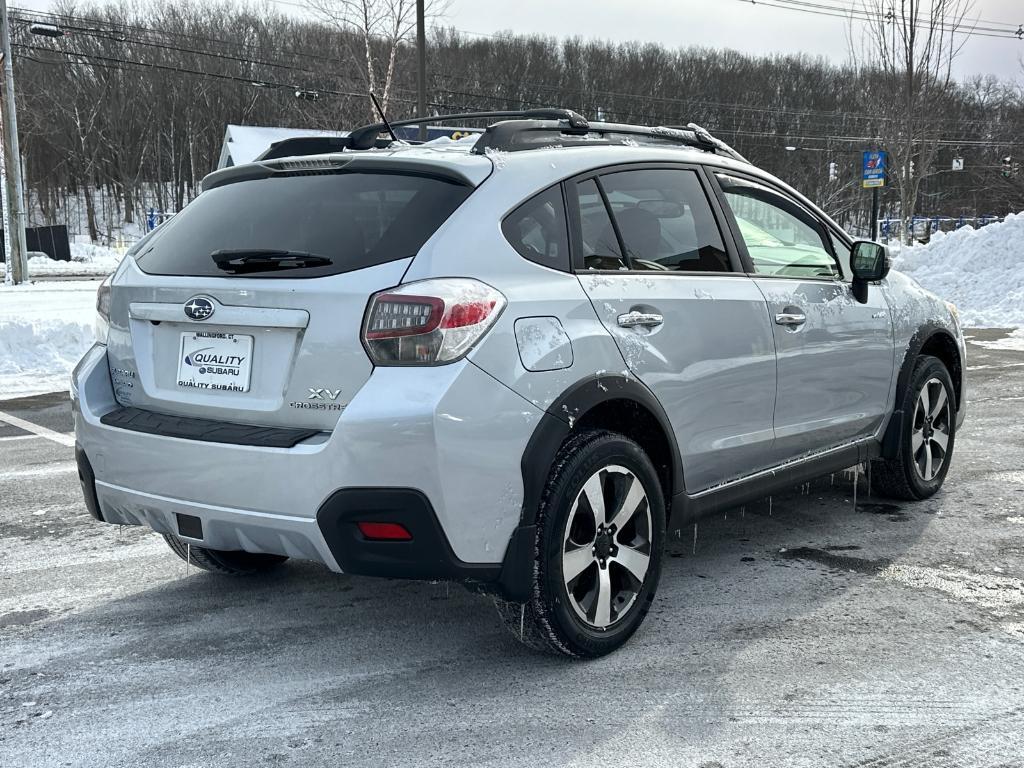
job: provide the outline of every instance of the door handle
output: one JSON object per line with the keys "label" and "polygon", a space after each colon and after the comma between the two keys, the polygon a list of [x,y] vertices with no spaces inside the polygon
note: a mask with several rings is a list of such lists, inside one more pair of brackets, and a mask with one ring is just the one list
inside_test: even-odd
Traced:
{"label": "door handle", "polygon": [[661,325],[664,321],[663,315],[655,313],[648,313],[636,311],[632,311],[618,316],[617,322],[620,327],[627,328],[631,328],[640,326],[651,327]]}
{"label": "door handle", "polygon": [[803,325],[806,321],[806,315],[799,312],[782,312],[775,315],[775,323],[780,325],[789,326],[798,326]]}

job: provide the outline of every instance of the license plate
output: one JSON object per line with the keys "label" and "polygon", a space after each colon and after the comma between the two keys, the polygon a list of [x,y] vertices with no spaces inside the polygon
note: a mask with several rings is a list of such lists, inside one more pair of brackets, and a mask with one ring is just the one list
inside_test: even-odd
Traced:
{"label": "license plate", "polygon": [[177,383],[178,387],[236,392],[248,392],[250,384],[251,362],[254,341],[253,336],[214,332],[182,332],[178,364]]}

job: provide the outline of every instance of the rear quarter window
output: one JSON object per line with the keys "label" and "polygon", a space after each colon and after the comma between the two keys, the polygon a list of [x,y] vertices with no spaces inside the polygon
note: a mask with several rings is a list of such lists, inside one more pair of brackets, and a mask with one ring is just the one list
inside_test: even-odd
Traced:
{"label": "rear quarter window", "polygon": [[163,226],[137,259],[142,271],[157,275],[236,276],[218,268],[210,254],[224,250],[292,251],[327,257],[332,264],[247,273],[244,277],[313,277],[343,273],[413,256],[470,194],[473,187],[437,177],[400,173],[343,172],[319,175],[281,175],[226,184],[206,191]]}
{"label": "rear quarter window", "polygon": [[535,263],[563,271],[570,271],[569,247],[565,205],[560,185],[555,185],[527,200],[506,217],[502,224],[502,230],[506,239],[523,258]]}

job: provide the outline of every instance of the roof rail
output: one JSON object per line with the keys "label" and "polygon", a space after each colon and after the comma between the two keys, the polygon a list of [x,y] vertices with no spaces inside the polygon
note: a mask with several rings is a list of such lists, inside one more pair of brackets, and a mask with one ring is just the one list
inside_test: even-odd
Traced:
{"label": "roof rail", "polygon": [[635,144],[638,138],[645,143],[679,145],[697,148],[707,152],[718,153],[746,162],[742,156],[726,144],[716,139],[704,129],[692,125],[685,128],[669,127],[654,127],[612,123],[590,123],[586,129],[569,129],[559,121],[511,120],[490,125],[474,147],[473,152],[484,153],[489,149],[499,151],[516,151],[556,146],[560,147]]}
{"label": "roof rail", "polygon": [[[474,153],[483,154],[487,151],[516,151],[555,146],[585,146],[630,144],[640,140],[656,144],[682,145],[724,155],[743,162],[748,162],[742,155],[698,125],[652,127],[618,123],[590,122],[572,110],[560,108],[543,108],[517,111],[471,112],[411,119],[391,122],[393,128],[431,123],[458,122],[473,120],[499,120],[488,126],[472,148]],[[394,144],[390,138],[381,138],[380,134],[387,129],[384,123],[376,123],[356,128],[346,137],[297,137],[275,143],[259,157],[258,161],[284,157],[388,147]]]}
{"label": "roof rail", "polygon": [[704,128],[692,122],[684,126],[667,126],[670,128],[682,130],[690,130],[711,142],[726,155],[743,162],[749,162],[739,153],[726,143],[714,136]]}
{"label": "roof rail", "polygon": [[[489,119],[564,120],[570,129],[585,132],[589,125],[586,119],[569,109],[553,108],[542,108],[519,111],[472,112],[410,119],[390,122],[391,127],[399,127],[429,123]],[[354,129],[349,135],[351,149],[371,149],[379,134],[387,129],[384,123],[374,123]]]}

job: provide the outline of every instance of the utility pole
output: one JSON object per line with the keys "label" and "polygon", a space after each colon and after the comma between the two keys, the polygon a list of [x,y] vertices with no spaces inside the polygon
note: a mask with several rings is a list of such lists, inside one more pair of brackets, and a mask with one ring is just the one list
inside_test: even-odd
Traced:
{"label": "utility pole", "polygon": [[[425,0],[417,0],[416,16],[417,20],[418,83],[418,118],[427,118],[426,75],[426,46],[425,23]],[[425,122],[419,125],[419,139],[425,142],[428,138],[427,126]]]}
{"label": "utility pole", "polygon": [[870,239],[873,241],[879,241],[879,219],[880,197],[880,189],[876,187],[872,189],[872,197],[870,223]]}
{"label": "utility pole", "polygon": [[28,281],[27,252],[25,229],[24,195],[15,107],[15,101],[9,20],[6,0],[0,0],[0,38],[2,42],[2,49],[4,76],[3,101],[3,151],[6,174],[4,189],[8,212],[8,217],[5,224],[9,271],[14,285]]}

